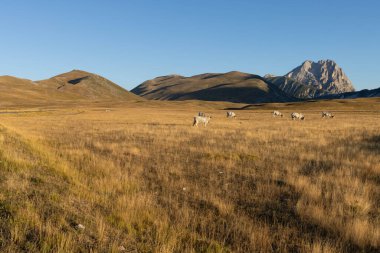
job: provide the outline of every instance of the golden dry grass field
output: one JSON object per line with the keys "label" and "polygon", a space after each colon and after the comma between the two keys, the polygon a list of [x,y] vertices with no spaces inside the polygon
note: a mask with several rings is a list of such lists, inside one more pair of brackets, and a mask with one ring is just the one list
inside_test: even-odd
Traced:
{"label": "golden dry grass field", "polygon": [[[193,102],[144,102],[109,104],[95,104],[47,108],[9,108],[0,111],[0,252],[327,252],[379,252],[380,245],[380,99],[251,106],[233,104]],[[200,110],[214,116],[207,127],[192,127],[192,118]],[[229,120],[225,117],[225,107],[248,108],[236,111],[238,118]],[[306,121],[292,121],[288,116],[293,110],[305,113]],[[336,113],[335,119],[321,119],[320,111],[326,108]],[[273,118],[270,111],[277,107],[286,115],[282,118]],[[77,229],[78,224],[84,225],[85,229]]]}

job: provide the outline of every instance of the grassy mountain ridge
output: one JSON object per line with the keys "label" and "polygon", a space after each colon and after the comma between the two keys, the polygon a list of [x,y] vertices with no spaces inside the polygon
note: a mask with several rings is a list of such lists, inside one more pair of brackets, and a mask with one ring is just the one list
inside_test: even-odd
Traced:
{"label": "grassy mountain ridge", "polygon": [[9,76],[0,76],[0,106],[17,104],[21,103],[32,104],[43,104],[55,102],[65,102],[87,100],[141,100],[143,99],[133,94],[107,79],[95,74],[78,70],[74,70],[69,72],[61,74],[45,80],[35,81]]}
{"label": "grassy mountain ridge", "polygon": [[145,82],[130,91],[147,99],[162,100],[194,100],[217,101],[224,101],[244,103],[279,102],[292,100],[293,98],[274,85],[257,75],[234,71],[225,73],[209,73],[197,75],[190,77],[185,77],[177,75],[162,76]]}

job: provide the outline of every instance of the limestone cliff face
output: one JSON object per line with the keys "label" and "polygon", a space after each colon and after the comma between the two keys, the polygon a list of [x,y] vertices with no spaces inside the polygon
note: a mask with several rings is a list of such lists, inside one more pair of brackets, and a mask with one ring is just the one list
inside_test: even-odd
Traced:
{"label": "limestone cliff face", "polygon": [[330,60],[321,60],[317,62],[310,61],[306,61],[300,66],[293,70],[284,76],[302,84],[312,86],[318,89],[323,90],[331,94],[336,94],[355,91],[352,83],[343,71],[334,61]]}
{"label": "limestone cliff face", "polygon": [[305,99],[316,98],[324,95],[328,95],[332,93],[326,91],[315,86],[310,85],[306,85],[296,81],[290,78],[282,76],[272,76],[268,77],[267,75],[266,80],[272,83],[278,87],[290,96],[292,96],[296,98]]}

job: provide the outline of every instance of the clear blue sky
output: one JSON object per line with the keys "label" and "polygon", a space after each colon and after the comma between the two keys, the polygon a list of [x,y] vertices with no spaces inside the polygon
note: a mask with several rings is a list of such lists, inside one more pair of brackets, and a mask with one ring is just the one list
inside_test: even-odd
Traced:
{"label": "clear blue sky", "polygon": [[301,0],[256,1],[252,0],[78,0],[1,0],[0,5],[0,75],[12,75],[37,80],[75,69],[80,69],[99,74],[129,89],[148,79],[167,74],[179,74],[188,76],[208,72],[224,72],[235,70],[263,75],[267,73],[283,75],[306,60],[333,59],[342,67],[358,89],[380,87],[380,1],[370,0],[357,1],[347,0]]}

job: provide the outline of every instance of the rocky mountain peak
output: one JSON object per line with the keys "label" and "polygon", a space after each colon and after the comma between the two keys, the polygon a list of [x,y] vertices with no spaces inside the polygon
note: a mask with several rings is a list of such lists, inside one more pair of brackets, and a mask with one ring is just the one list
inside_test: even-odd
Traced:
{"label": "rocky mountain peak", "polygon": [[335,94],[346,92],[351,92],[355,90],[352,83],[342,69],[332,60],[320,60],[316,62],[307,59],[304,63],[284,76],[294,80],[302,84],[314,86],[315,88],[322,89],[330,93]]}
{"label": "rocky mountain peak", "polygon": [[264,74],[264,78],[268,79],[266,78],[273,78],[277,76],[269,73],[265,75]]}

